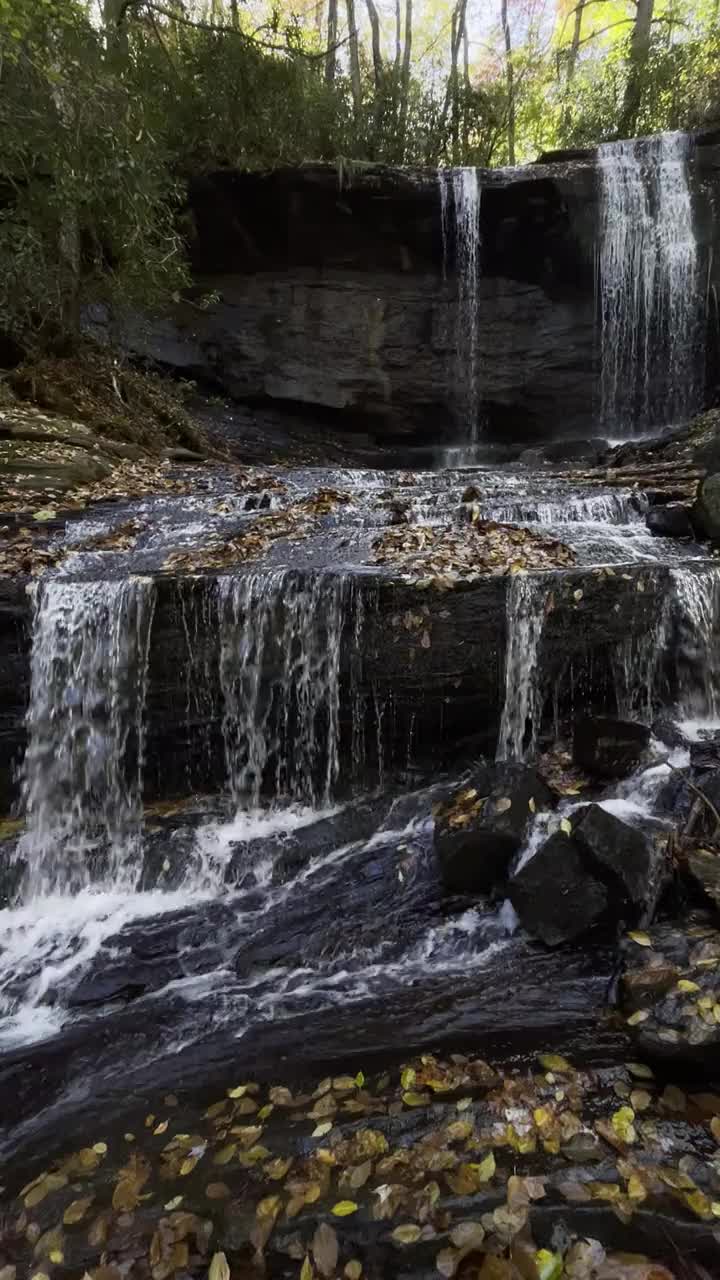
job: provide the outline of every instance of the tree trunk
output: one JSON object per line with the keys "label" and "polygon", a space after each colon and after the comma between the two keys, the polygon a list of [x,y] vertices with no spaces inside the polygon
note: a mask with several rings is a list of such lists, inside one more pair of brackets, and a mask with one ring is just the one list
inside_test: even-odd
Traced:
{"label": "tree trunk", "polygon": [[374,0],[366,0],[371,29],[372,51],[374,74],[376,93],[379,97],[382,90],[383,78],[383,66],[381,44],[380,22],[378,12]]}
{"label": "tree trunk", "polygon": [[[451,19],[451,62],[439,130],[441,148],[445,143],[448,115],[450,112],[454,139],[458,92],[458,63],[460,43],[465,22],[467,0],[457,0]],[[453,161],[456,156],[453,149]]]}
{"label": "tree trunk", "polygon": [[412,39],[412,0],[406,0],[405,9],[405,38],[403,54],[400,96],[400,109],[399,132],[403,159],[404,158],[409,100]]}
{"label": "tree trunk", "polygon": [[567,85],[571,83],[575,73],[579,51],[583,18],[586,4],[586,0],[578,0],[575,11],[574,19],[573,32],[567,63]]}
{"label": "tree trunk", "polygon": [[362,94],[358,39],[355,8],[355,0],[346,0],[348,27],[349,59],[350,63],[351,83],[355,120],[359,120],[362,107]]}
{"label": "tree trunk", "polygon": [[463,75],[464,97],[463,122],[463,163],[467,163],[469,148],[469,128],[470,124],[469,107],[469,98],[471,87],[469,65],[469,42],[467,28],[467,16],[465,12],[462,35],[463,53]]}
{"label": "tree trunk", "polygon": [[645,75],[650,49],[650,44],[654,7],[654,0],[636,0],[637,11],[631,39],[627,81],[618,135],[626,137],[632,136],[636,131],[643,93]]}
{"label": "tree trunk", "polygon": [[230,0],[230,6],[231,24],[235,29],[239,29],[240,25],[239,8],[238,0]]}
{"label": "tree trunk", "polygon": [[512,59],[512,42],[508,14],[508,0],[501,0],[501,18],[505,48],[505,54],[506,82],[508,99],[507,124],[508,160],[510,165],[515,165],[515,102],[514,71]]}
{"label": "tree trunk", "polygon": [[337,20],[337,0],[328,0],[327,35],[327,50],[325,60],[325,80],[328,85],[332,85],[335,79],[336,71]]}
{"label": "tree trunk", "polygon": [[400,0],[395,0],[395,46],[394,69],[394,77],[395,83],[399,86],[401,70],[401,50],[402,46],[401,11]]}
{"label": "tree trunk", "polygon": [[102,18],[106,50],[124,56],[128,53],[127,28],[124,16],[123,0],[103,0]]}

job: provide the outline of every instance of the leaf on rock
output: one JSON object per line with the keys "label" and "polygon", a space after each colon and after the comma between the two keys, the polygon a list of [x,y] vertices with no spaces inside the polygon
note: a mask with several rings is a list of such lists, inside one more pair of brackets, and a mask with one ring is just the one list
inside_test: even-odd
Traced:
{"label": "leaf on rock", "polygon": [[455,1249],[447,1248],[438,1253],[436,1260],[436,1269],[443,1277],[450,1278],[454,1276],[458,1264],[461,1259],[461,1255]]}
{"label": "leaf on rock", "polygon": [[229,1266],[226,1256],[224,1252],[218,1252],[213,1255],[208,1272],[208,1280],[230,1280],[231,1275]]}
{"label": "leaf on rock", "polygon": [[403,1092],[402,1099],[406,1106],[413,1107],[419,1107],[427,1105],[431,1100],[429,1093],[411,1092]]}
{"label": "leaf on rock", "polygon": [[344,1200],[337,1203],[333,1206],[331,1211],[334,1216],[339,1217],[345,1217],[353,1214],[357,1211],[358,1206],[355,1202],[348,1200]]}
{"label": "leaf on rock", "polygon": [[411,1223],[399,1225],[392,1233],[392,1239],[396,1244],[404,1246],[416,1243],[421,1237],[422,1231],[419,1225]]}
{"label": "leaf on rock", "polygon": [[651,939],[647,933],[640,931],[630,931],[627,936],[638,945],[647,948],[652,948],[653,944]]}
{"label": "leaf on rock", "polygon": [[495,813],[500,814],[508,811],[512,806],[512,800],[508,797],[500,797],[495,803]]}
{"label": "leaf on rock", "polygon": [[539,1061],[544,1070],[548,1072],[562,1074],[574,1073],[574,1069],[570,1063],[562,1056],[554,1054],[545,1054],[539,1056]]}
{"label": "leaf on rock", "polygon": [[320,1223],[314,1234],[312,1244],[312,1252],[315,1264],[321,1275],[328,1278],[333,1276],[337,1266],[339,1251],[337,1236],[333,1228],[328,1223]]}
{"label": "leaf on rock", "polygon": [[535,1256],[535,1262],[537,1270],[538,1280],[560,1280],[563,1274],[563,1259],[561,1254],[553,1253],[546,1249],[540,1249]]}
{"label": "leaf on rock", "polygon": [[92,1195],[87,1197],[73,1201],[65,1210],[63,1216],[63,1221],[65,1225],[75,1225],[81,1221],[96,1198]]}

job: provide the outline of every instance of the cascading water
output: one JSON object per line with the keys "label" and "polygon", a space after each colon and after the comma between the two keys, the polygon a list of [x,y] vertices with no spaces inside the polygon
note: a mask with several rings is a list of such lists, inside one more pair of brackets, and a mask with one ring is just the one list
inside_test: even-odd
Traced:
{"label": "cascading water", "polygon": [[144,713],[147,685],[149,641],[155,600],[154,584],[149,579],[131,578],[119,581],[73,582],[53,578],[36,587],[29,708],[27,718],[28,743],[23,768],[23,795],[28,828],[18,847],[18,857],[26,863],[24,894],[26,899],[51,893],[72,893],[96,879],[120,888],[134,885],[138,871],[144,753]]}
{"label": "cascading water", "polygon": [[[318,807],[329,804],[339,772],[341,673],[341,648],[346,620],[351,622],[353,586],[340,574],[317,574],[309,578],[285,569],[221,578],[218,584],[218,608],[220,632],[220,681],[223,700],[223,735],[227,776],[232,797],[237,806],[258,806],[264,785],[271,781],[271,792]],[[355,649],[359,649],[362,616],[360,612],[351,630]]]}
{"label": "cascading water", "polygon": [[456,300],[454,333],[452,337],[453,359],[447,373],[451,381],[457,427],[469,446],[449,450],[447,460],[452,466],[473,460],[472,452],[477,443],[479,405],[478,382],[478,294],[480,263],[480,209],[481,191],[477,169],[465,167],[439,172],[444,277],[448,275],[448,265],[453,246],[456,278]]}
{"label": "cascading water", "polygon": [[509,580],[506,602],[507,635],[506,646],[505,696],[498,738],[497,757],[498,761],[521,761],[534,750],[542,712],[542,694],[539,676],[538,660],[549,588],[544,576],[518,573]]}
{"label": "cascading water", "polygon": [[601,350],[601,420],[609,435],[629,435],[648,428],[687,419],[699,406],[701,391],[701,331],[703,308],[700,286],[699,261],[688,176],[688,136],[670,133],[647,139],[607,143],[598,148],[601,189],[601,217],[599,259]]}
{"label": "cascading water", "polygon": [[717,721],[720,717],[720,567],[686,568],[672,569],[674,630],[674,645],[677,699],[677,714],[684,720]]}

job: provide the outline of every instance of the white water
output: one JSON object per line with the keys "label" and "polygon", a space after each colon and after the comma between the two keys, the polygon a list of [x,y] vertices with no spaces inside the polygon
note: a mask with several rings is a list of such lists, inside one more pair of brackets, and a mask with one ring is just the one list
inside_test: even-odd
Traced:
{"label": "white water", "polygon": [[465,443],[447,451],[445,465],[462,467],[475,461],[474,449],[477,444],[479,407],[478,364],[479,330],[478,297],[480,265],[480,212],[481,190],[476,169],[467,167],[438,172],[440,192],[443,245],[443,271],[447,279],[447,267],[452,244],[455,256],[456,294],[455,319],[453,339],[453,361],[447,372],[451,382],[451,398],[455,406],[456,426]]}
{"label": "white water", "polygon": [[[93,880],[117,887],[131,886],[137,877],[141,818],[149,641],[155,597],[152,581],[132,577],[118,582],[71,583],[51,578],[35,588],[30,700],[27,718],[28,746],[21,774],[27,827],[17,853],[26,863],[25,899],[56,893],[73,894]],[[102,864],[93,866],[93,857],[102,849]]]}
{"label": "white water", "polygon": [[689,138],[683,134],[669,133],[646,139],[602,144],[598,149],[602,199],[599,258],[601,349],[601,423],[606,434],[625,436],[688,418],[698,408],[701,391],[700,339],[703,303],[688,173]]}
{"label": "white water", "polygon": [[223,700],[223,735],[229,792],[236,806],[258,807],[267,773],[272,773],[274,794],[317,806],[328,806],[339,774],[341,655],[343,632],[355,596],[347,579],[337,574],[316,574],[307,579],[287,570],[265,570],[218,580],[218,618],[220,634],[220,681]]}
{"label": "white water", "polygon": [[506,647],[505,696],[498,738],[497,760],[520,761],[534,750],[542,712],[542,691],[539,678],[539,653],[549,588],[543,575],[518,573],[509,580],[506,601],[507,636]]}
{"label": "white water", "polygon": [[673,641],[677,686],[677,702],[676,713],[681,720],[705,720],[716,721],[720,716],[720,567],[705,567],[696,569],[673,568],[672,573],[673,591],[673,607],[675,631]]}

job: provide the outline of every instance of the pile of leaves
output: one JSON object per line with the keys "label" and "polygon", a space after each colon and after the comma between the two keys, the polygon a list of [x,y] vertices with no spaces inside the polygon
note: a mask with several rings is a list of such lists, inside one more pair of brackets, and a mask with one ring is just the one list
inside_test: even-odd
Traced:
{"label": "pile of leaves", "polygon": [[35,519],[42,513],[42,519],[54,520],[61,512],[84,509],[94,502],[108,502],[156,494],[186,494],[192,490],[191,480],[177,474],[177,470],[168,462],[154,459],[140,461],[117,460],[110,475],[105,478],[58,495],[51,490],[34,492],[3,482],[0,512],[32,513]]}
{"label": "pile of leaves", "polygon": [[273,543],[280,540],[305,538],[313,531],[319,519],[335,511],[337,507],[351,501],[349,494],[327,489],[321,489],[310,496],[294,503],[280,511],[270,513],[250,523],[234,537],[225,540],[219,532],[211,535],[201,547],[172,552],[165,561],[164,568],[175,571],[194,572],[212,569],[220,569],[258,558],[266,552]]}
{"label": "pile of leaves", "polygon": [[[83,1265],[92,1279],[199,1277],[242,1280],[277,1258],[271,1269],[310,1280],[409,1273],[415,1259],[422,1272],[478,1280],[673,1280],[673,1271],[644,1257],[612,1254],[597,1240],[572,1238],[573,1206],[592,1204],[628,1223],[639,1209],[705,1223],[711,1239],[720,1218],[720,1096],[657,1085],[652,1070],[640,1061],[600,1073],[576,1068],[564,1057],[550,1052],[507,1073],[469,1055],[419,1056],[392,1075],[337,1075],[293,1090],[283,1084],[235,1083],[200,1114],[171,1094],[122,1136],[102,1135],[32,1178],[4,1214],[0,1250],[0,1274],[50,1276],[54,1267]],[[558,1225],[551,1248],[538,1246],[531,1231],[532,1205],[545,1201],[545,1218],[555,1209]]]}
{"label": "pile of leaves", "polygon": [[202,453],[208,453],[208,441],[185,407],[188,388],[169,379],[133,366],[110,352],[86,343],[73,355],[60,357],[40,356],[23,363],[6,375],[5,385],[17,399],[66,416],[90,426],[100,435],[117,441],[138,444],[154,455],[169,446],[184,447]]}
{"label": "pile of leaves", "polygon": [[418,586],[451,589],[461,582],[471,582],[485,576],[511,574],[531,570],[546,570],[573,565],[575,559],[574,552],[562,543],[529,529],[476,519],[465,525],[394,527],[387,530],[373,543],[374,560],[379,564],[405,570],[402,577]]}

